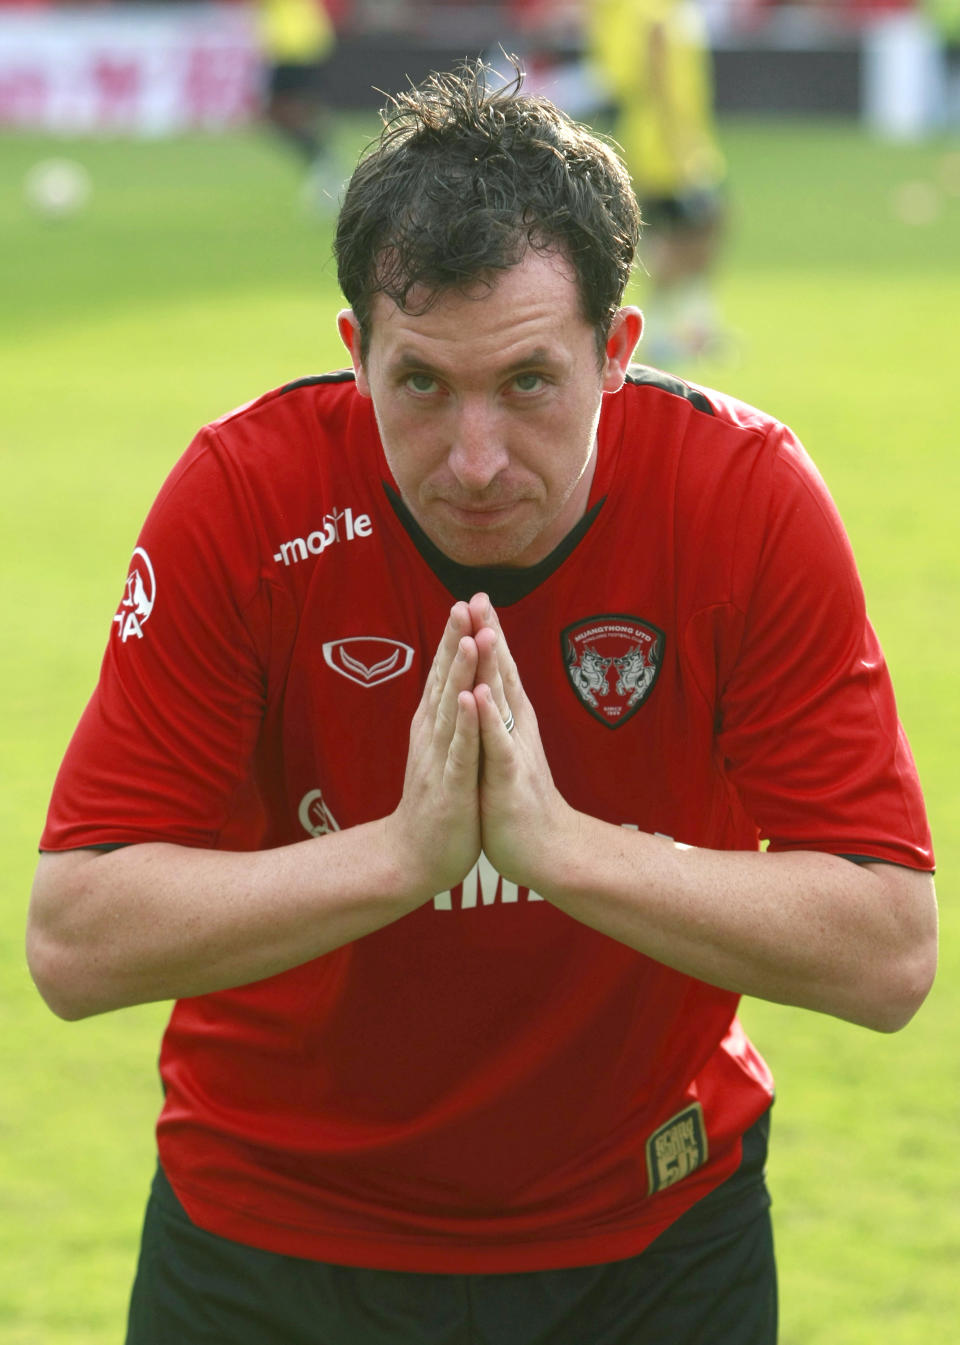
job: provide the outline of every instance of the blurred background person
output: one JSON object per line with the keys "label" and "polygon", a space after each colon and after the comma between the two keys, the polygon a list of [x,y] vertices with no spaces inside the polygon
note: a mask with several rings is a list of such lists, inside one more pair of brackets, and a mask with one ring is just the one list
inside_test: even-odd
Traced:
{"label": "blurred background person", "polygon": [[267,123],[297,155],[307,168],[303,199],[313,208],[332,211],[338,207],[338,192],[344,176],[329,142],[332,114],[329,98],[327,72],[337,42],[334,24],[323,0],[259,0],[258,21],[265,68],[263,114]]}
{"label": "blurred background person", "polygon": [[725,161],[718,143],[714,121],[712,63],[702,16],[693,0],[589,0],[585,15],[588,56],[612,103],[614,135],[622,147],[645,220],[643,255],[647,275],[645,353],[650,362],[668,364],[718,352],[724,340],[712,288],[712,276],[725,224]]}

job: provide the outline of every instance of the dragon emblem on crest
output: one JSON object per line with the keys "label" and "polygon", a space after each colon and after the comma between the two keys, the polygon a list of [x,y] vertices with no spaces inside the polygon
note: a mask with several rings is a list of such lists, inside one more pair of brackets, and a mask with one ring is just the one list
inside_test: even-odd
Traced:
{"label": "dragon emblem on crest", "polygon": [[660,672],[666,636],[660,628],[647,621],[628,615],[611,614],[593,617],[566,627],[561,636],[564,663],[569,680],[580,701],[593,716],[610,728],[616,728],[625,723],[648,698]]}

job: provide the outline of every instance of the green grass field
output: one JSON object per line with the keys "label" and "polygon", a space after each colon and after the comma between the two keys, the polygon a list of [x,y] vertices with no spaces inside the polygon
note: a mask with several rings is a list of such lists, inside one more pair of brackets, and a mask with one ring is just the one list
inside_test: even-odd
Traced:
{"label": "green grass field", "polygon": [[[157,1005],[70,1026],[53,1019],[34,992],[23,964],[22,931],[36,844],[57,763],[94,680],[140,520],[168,469],[199,424],[281,381],[343,364],[332,320],[339,301],[329,250],[329,223],[300,209],[296,171],[271,144],[254,135],[141,144],[0,138],[0,434],[4,487],[0,500],[2,752],[0,950],[0,1320],[1,1345],[108,1345],[119,1340],[152,1158],[152,1124],[160,1099],[154,1063],[166,1009]],[[748,1002],[743,1016],[779,1080],[771,1169],[782,1284],[782,1345],[921,1345],[956,1339],[956,1266],[960,1248],[960,1068],[954,1042],[960,1011],[957,896],[958,747],[958,435],[952,403],[960,306],[960,172],[956,148],[881,146],[846,125],[791,123],[726,125],[735,216],[720,285],[725,312],[739,334],[737,359],[685,371],[760,404],[794,425],[819,463],[848,523],[928,795],[940,865],[944,949],[938,985],[914,1024],[894,1038],[778,1007]],[[81,159],[92,175],[95,195],[79,218],[52,224],[29,214],[20,187],[29,165],[54,152]],[[367,128],[350,125],[341,132],[347,156],[362,145]]]}

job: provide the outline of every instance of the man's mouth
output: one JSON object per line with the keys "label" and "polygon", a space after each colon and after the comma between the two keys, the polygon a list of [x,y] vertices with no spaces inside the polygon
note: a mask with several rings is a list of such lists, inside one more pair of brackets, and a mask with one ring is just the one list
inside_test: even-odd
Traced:
{"label": "man's mouth", "polygon": [[513,511],[517,503],[516,501],[508,501],[503,503],[478,505],[460,504],[445,500],[444,503],[454,519],[467,525],[477,527],[494,526]]}

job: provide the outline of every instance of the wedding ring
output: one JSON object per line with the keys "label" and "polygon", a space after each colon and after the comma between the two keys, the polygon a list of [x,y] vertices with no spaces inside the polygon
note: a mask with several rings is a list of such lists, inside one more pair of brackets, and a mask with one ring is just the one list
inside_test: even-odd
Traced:
{"label": "wedding ring", "polygon": [[508,716],[504,721],[504,726],[509,734],[514,730],[515,724],[515,720],[512,711],[508,709]]}

